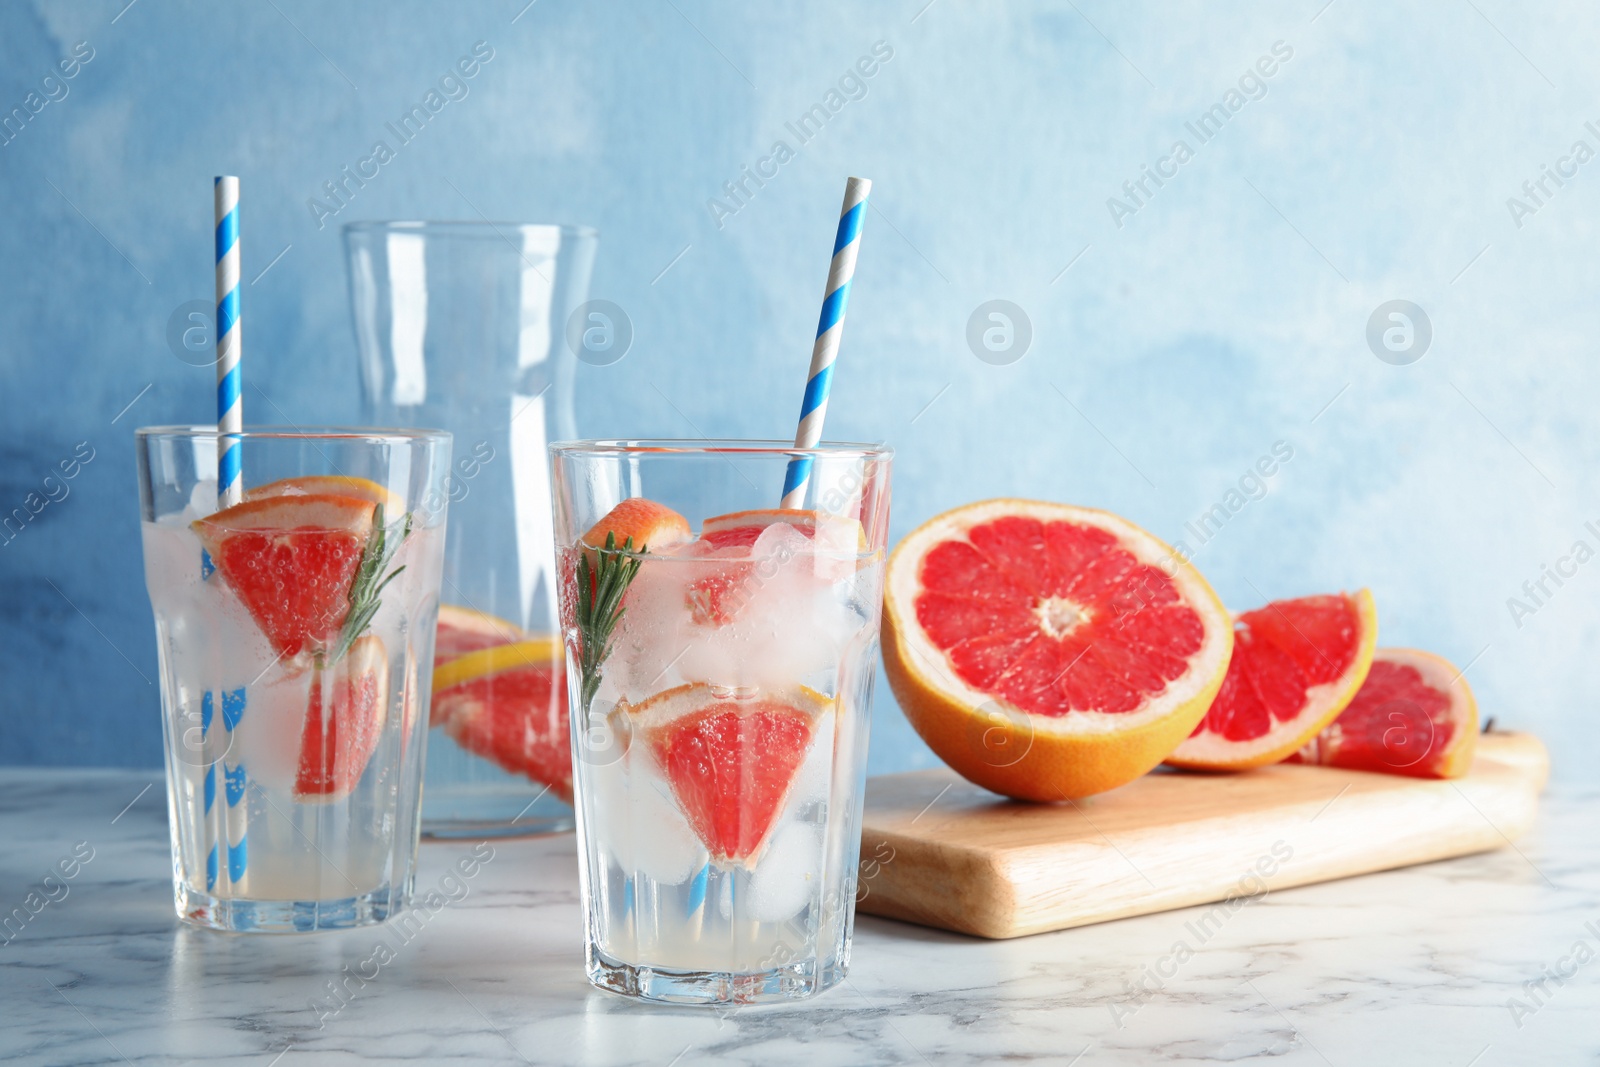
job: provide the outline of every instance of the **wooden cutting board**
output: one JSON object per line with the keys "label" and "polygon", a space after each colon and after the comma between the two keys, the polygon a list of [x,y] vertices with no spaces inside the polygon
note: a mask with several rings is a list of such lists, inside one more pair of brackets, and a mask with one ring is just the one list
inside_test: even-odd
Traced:
{"label": "wooden cutting board", "polygon": [[1312,766],[1278,765],[1229,776],[1159,771],[1111,792],[1080,801],[1048,806],[1007,801],[944,769],[872,778],[867,784],[858,907],[861,911],[991,938],[1007,938],[1205,903],[1499,848],[1530,828],[1548,771],[1548,753],[1532,734],[1483,734],[1471,774],[1455,781],[1436,781]]}

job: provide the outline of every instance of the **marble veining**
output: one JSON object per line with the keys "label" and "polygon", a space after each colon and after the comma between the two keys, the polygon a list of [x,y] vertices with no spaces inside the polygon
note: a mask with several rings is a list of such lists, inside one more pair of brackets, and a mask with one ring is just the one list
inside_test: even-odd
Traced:
{"label": "marble veining", "polygon": [[[1537,828],[1513,849],[1269,894],[1198,939],[1196,908],[1005,942],[989,942],[864,916],[858,921],[852,975],[841,987],[802,1005],[711,1010],[646,1006],[592,990],[583,979],[575,858],[570,834],[495,843],[493,860],[408,936],[387,928],[272,938],[227,936],[182,927],[172,915],[163,786],[157,773],[14,769],[0,773],[0,918],[20,908],[28,917],[0,934],[0,1059],[13,1064],[159,1064],[578,1063],[599,1065],[1024,1063],[1093,1065],[1129,1063],[1208,1064],[1267,1058],[1289,1064],[1447,1064],[1461,1066],[1591,1063],[1600,1057],[1600,787],[1560,787],[1546,797]],[[427,891],[474,842],[424,843],[417,885]]]}

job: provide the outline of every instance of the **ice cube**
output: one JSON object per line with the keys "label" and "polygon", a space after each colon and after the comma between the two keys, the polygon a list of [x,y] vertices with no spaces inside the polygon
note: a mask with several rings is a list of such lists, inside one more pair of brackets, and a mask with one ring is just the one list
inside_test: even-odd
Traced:
{"label": "ice cube", "polygon": [[226,690],[252,685],[280,660],[264,633],[239,598],[218,572],[214,572],[197,589],[207,659],[203,667],[203,678],[212,688]]}
{"label": "ice cube", "polygon": [[833,596],[831,586],[819,584],[813,574],[807,573],[805,557],[796,557],[764,570],[759,562],[738,614],[723,626],[697,627],[698,635],[678,664],[684,678],[732,686],[780,689],[791,687],[818,673],[832,670],[838,663],[841,635],[854,629],[845,608]]}
{"label": "ice cube", "polygon": [[594,837],[627,876],[637,872],[662,884],[675,885],[684,882],[705,863],[707,853],[694,834],[648,754],[641,748],[635,748],[622,760],[588,769],[587,778],[594,786]]}
{"label": "ice cube", "polygon": [[191,491],[188,503],[180,516],[185,523],[214,514],[218,509],[218,482],[214,479],[196,481]]}
{"label": "ice cube", "polygon": [[744,917],[760,922],[780,922],[801,911],[812,899],[820,883],[822,852],[822,836],[818,827],[807,823],[791,822],[779,827],[763,853],[749,881],[748,891],[741,898]]}
{"label": "ice cube", "polygon": [[278,658],[258,624],[216,568],[204,566],[202,544],[184,522],[170,517],[143,527],[146,579],[153,606],[170,636],[171,668],[186,687],[230,690],[254,683]]}
{"label": "ice cube", "polygon": [[613,639],[612,651],[604,669],[608,680],[615,688],[617,697],[637,702],[678,682],[672,670],[680,655],[697,639],[690,629],[692,621],[689,596],[691,583],[711,573],[710,564],[698,561],[676,546],[664,546],[663,550],[645,556],[623,602],[624,613]]}
{"label": "ice cube", "polygon": [[646,556],[628,594],[605,674],[617,697],[637,702],[681,682],[702,682],[732,688],[783,689],[836,669],[844,645],[862,628],[861,616],[850,604],[854,581],[834,581],[811,538],[792,526],[779,522],[763,530],[753,545],[712,549],[704,542],[689,542]]}
{"label": "ice cube", "polygon": [[792,784],[785,806],[785,819],[798,818],[808,806],[827,803],[833,776],[835,724],[838,713],[836,709],[824,715],[817,724],[807,752]]}
{"label": "ice cube", "polygon": [[246,705],[234,731],[228,757],[230,762],[244,766],[251,779],[270,791],[289,792],[298,773],[300,747],[310,695],[311,670],[275,671],[267,679],[246,691]]}

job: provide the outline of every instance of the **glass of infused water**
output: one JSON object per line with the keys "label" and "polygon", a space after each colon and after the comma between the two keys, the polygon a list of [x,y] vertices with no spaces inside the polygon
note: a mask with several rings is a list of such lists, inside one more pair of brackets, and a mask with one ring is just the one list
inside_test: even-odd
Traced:
{"label": "glass of infused water", "polygon": [[253,428],[222,438],[242,449],[243,499],[218,506],[218,429],[206,427],[151,427],[137,431],[144,559],[157,633],[176,909],[185,922],[228,931],[301,931],[378,923],[404,907],[412,891],[419,828],[420,793],[445,527],[451,436],[441,431]]}
{"label": "glass of infused water", "polygon": [[[876,445],[829,445],[803,450],[780,442],[603,441],[551,445],[562,624],[573,726],[575,785],[588,975],[594,985],[627,995],[679,1004],[802,999],[843,979],[850,957],[864,773],[877,651],[892,451]],[[806,467],[804,496],[776,506],[792,463]]]}

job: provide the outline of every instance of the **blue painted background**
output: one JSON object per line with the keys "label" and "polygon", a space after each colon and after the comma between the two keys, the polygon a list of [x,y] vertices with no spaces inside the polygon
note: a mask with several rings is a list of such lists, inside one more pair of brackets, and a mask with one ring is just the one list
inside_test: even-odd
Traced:
{"label": "blue painted background", "polygon": [[[877,183],[828,426],[837,439],[887,438],[898,447],[894,535],[944,508],[989,495],[1028,495],[1109,507],[1190,548],[1229,604],[1369,584],[1381,605],[1382,643],[1427,646],[1466,666],[1485,712],[1550,740],[1560,776],[1580,775],[1600,755],[1594,708],[1600,562],[1560,563],[1600,516],[1595,212],[1600,166],[1572,148],[1600,149],[1593,48],[1600,15],[1580,5],[1307,2],[1153,7],[1109,3],[712,5],[706,2],[391,4],[357,10],[301,0],[217,4],[109,1],[0,8],[0,110],[39,105],[0,148],[0,510],[22,506],[77,449],[94,456],[0,552],[0,763],[156,764],[155,652],[139,561],[132,428],[209,416],[213,373],[175,359],[165,338],[172,310],[211,293],[210,176],[243,177],[249,418],[308,423],[352,417],[357,386],[337,224],[359,218],[488,216],[592,223],[604,233],[593,291],[628,310],[637,339],[622,363],[581,369],[579,427],[588,435],[780,435],[792,429],[844,176],[855,172]],[[481,40],[494,52],[477,76],[323,228],[306,204]],[[1398,298],[1424,308],[1434,337],[1421,361],[1397,366],[1377,359],[1365,336],[1374,309]],[[1024,357],[1005,366],[979,360],[966,340],[972,311],[995,298],[1020,306],[1033,333]],[[1279,442],[1293,457],[1203,545],[1187,530]],[[874,740],[875,771],[932,762],[884,692]],[[820,102],[829,121],[804,143],[786,126]],[[69,81],[43,82],[80,41],[93,53]],[[757,165],[775,176],[736,201],[723,188]],[[1204,142],[1186,127],[1220,102],[1228,120]],[[1548,564],[1572,575],[1530,591]],[[871,78],[845,77],[878,49]],[[793,157],[762,164],[782,139]]]}

